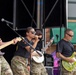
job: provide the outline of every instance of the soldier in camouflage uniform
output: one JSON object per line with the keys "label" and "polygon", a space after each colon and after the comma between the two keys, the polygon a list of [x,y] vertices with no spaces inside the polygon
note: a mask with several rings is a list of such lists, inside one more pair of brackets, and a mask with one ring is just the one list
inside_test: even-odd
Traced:
{"label": "soldier in camouflage uniform", "polygon": [[[13,59],[11,60],[11,65],[14,75],[30,75],[30,66],[28,65],[28,60],[30,58],[31,53],[34,50],[28,45],[31,44],[34,49],[36,46],[38,42],[38,39],[36,39],[36,37],[35,37],[35,31],[34,28],[31,27],[26,28],[26,36],[24,38],[25,40],[23,40],[22,41],[18,43],[17,49],[14,56]],[[35,38],[35,42],[34,43],[32,41],[33,38]],[[30,61],[29,61],[30,64]],[[25,41],[25,40],[27,40]],[[27,42],[29,42],[27,43]],[[28,43],[30,43],[28,44]],[[27,42],[26,41],[27,41]]]}
{"label": "soldier in camouflage uniform", "polygon": [[12,71],[8,63],[2,55],[0,57],[0,75],[13,75]]}
{"label": "soldier in camouflage uniform", "polygon": [[[32,75],[48,75],[47,70],[46,72],[46,68],[45,68],[43,63],[36,63],[33,59],[31,62],[31,71]],[[36,47],[36,51],[37,50],[41,51],[42,45],[42,32],[40,30],[36,30],[36,34],[38,37],[39,41]],[[34,41],[34,40],[33,39],[33,41]]]}
{"label": "soldier in camouflage uniform", "polygon": [[[64,37],[57,43],[57,46],[56,46],[56,53],[57,53],[57,57],[61,59],[61,61],[64,61],[67,62],[68,64],[71,64],[70,66],[69,65],[66,66],[66,68],[71,66],[74,66],[75,61],[74,58],[71,58],[71,57],[73,53],[76,52],[76,50],[74,48],[73,44],[70,42],[72,39],[74,35],[74,32],[71,29],[66,29],[64,33]],[[76,75],[76,67],[71,71],[66,70],[62,63],[60,63],[60,72],[62,75]],[[65,65],[66,65],[66,62]],[[73,65],[72,64],[73,64]],[[70,69],[70,68],[69,68]],[[72,69],[72,68],[71,69]]]}
{"label": "soldier in camouflage uniform", "polygon": [[[13,75],[13,73],[10,67],[10,66],[3,56],[4,54],[4,53],[0,51],[0,75]],[[0,46],[3,45],[4,45],[10,42],[11,41],[7,42],[2,42],[1,38],[0,41]],[[13,44],[16,44],[17,43],[16,39],[11,40],[13,41]],[[1,50],[1,46],[0,48]]]}

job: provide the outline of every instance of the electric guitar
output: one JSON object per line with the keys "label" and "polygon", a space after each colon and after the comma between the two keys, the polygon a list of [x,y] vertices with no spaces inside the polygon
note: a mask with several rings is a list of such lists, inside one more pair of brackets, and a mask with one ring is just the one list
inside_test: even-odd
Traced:
{"label": "electric guitar", "polygon": [[62,64],[63,66],[66,70],[71,72],[72,71],[76,68],[76,56],[76,52],[74,52],[71,57],[72,58],[75,60],[75,62],[71,63],[66,61],[62,61]]}
{"label": "electric guitar", "polygon": [[[32,56],[32,59],[37,63],[41,63],[45,60],[44,59],[43,51],[42,52],[37,50],[36,49],[36,53],[40,54],[36,56]],[[51,37],[53,38],[49,41],[51,42],[48,42],[44,48],[42,50],[44,50],[44,53],[48,47],[49,46],[51,45],[54,39],[54,37]],[[34,50],[34,52],[35,52],[35,51]]]}
{"label": "electric guitar", "polygon": [[[7,42],[4,44],[0,46],[0,50],[14,43],[14,41],[12,40],[8,42]],[[19,37],[16,38],[17,41],[21,41],[22,39]]]}

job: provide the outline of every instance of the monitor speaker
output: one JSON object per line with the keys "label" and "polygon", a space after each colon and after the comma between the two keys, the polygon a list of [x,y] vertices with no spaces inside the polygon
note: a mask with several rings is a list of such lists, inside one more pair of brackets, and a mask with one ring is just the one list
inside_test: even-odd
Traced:
{"label": "monitor speaker", "polygon": [[53,67],[53,59],[52,55],[48,54],[44,54],[44,65],[47,66]]}

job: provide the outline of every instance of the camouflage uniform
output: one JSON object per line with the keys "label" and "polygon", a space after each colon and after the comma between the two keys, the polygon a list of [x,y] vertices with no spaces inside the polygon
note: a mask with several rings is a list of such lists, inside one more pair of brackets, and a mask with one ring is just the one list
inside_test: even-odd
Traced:
{"label": "camouflage uniform", "polygon": [[75,67],[74,71],[70,72],[64,69],[63,65],[62,68],[62,75],[76,75],[76,69]]}
{"label": "camouflage uniform", "polygon": [[48,75],[46,70],[43,64],[44,63],[39,63],[39,64],[34,62],[33,60],[31,63],[31,71],[32,75]]}
{"label": "camouflage uniform", "polygon": [[12,71],[8,63],[3,56],[0,56],[0,75],[13,75]]}
{"label": "camouflage uniform", "polygon": [[19,56],[14,56],[12,60],[11,61],[11,65],[14,75],[30,75],[30,73],[27,68],[27,63],[28,65],[27,59]]}

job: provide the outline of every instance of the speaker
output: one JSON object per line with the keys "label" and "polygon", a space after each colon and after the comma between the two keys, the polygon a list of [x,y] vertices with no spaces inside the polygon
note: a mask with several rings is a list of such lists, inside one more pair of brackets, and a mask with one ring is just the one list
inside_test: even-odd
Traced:
{"label": "speaker", "polygon": [[44,64],[45,66],[49,66],[52,67],[53,65],[53,59],[52,55],[48,54],[45,53],[44,56]]}
{"label": "speaker", "polygon": [[53,75],[53,67],[45,66],[45,67],[47,71],[48,75]]}

